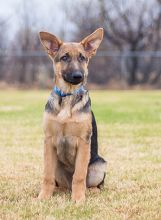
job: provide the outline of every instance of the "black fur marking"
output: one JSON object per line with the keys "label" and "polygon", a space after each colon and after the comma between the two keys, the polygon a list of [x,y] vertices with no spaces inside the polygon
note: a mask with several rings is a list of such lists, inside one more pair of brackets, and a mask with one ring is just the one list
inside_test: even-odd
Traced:
{"label": "black fur marking", "polygon": [[[54,106],[54,98],[55,92],[52,90],[51,94],[45,106],[45,111],[49,112],[50,113],[54,112],[55,111]],[[58,101],[59,105],[63,104],[62,103],[62,97],[58,97],[59,100]]]}
{"label": "black fur marking", "polygon": [[56,187],[59,187],[58,182],[56,180],[55,183]]}
{"label": "black fur marking", "polygon": [[77,95],[73,100],[72,99],[71,106],[73,109],[74,105],[81,101],[83,96],[81,95],[83,94],[81,94]]}
{"label": "black fur marking", "polygon": [[90,111],[91,103],[91,102],[90,98],[89,98],[85,105],[79,110],[80,114],[81,112],[86,113]]}
{"label": "black fur marking", "polygon": [[62,97],[59,97],[59,105],[61,105],[62,101]]}
{"label": "black fur marking", "polygon": [[49,112],[53,112],[54,108],[53,104],[52,106],[49,100],[48,101],[45,106],[45,111]]}
{"label": "black fur marking", "polygon": [[52,91],[45,106],[45,111],[50,113],[54,111],[54,91]]}
{"label": "black fur marking", "polygon": [[91,164],[97,161],[104,162],[106,162],[103,158],[98,155],[98,147],[97,132],[97,127],[95,118],[93,112],[92,113],[92,129],[91,144],[91,156],[89,165],[90,164]]}
{"label": "black fur marking", "polygon": [[101,182],[97,187],[100,189],[104,186],[104,182],[106,174],[104,174],[103,180]]}

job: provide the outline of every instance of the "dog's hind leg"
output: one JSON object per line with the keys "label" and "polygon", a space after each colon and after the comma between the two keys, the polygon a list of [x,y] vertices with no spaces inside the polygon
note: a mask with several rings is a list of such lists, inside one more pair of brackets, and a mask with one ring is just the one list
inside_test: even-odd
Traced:
{"label": "dog's hind leg", "polygon": [[88,170],[86,182],[87,187],[95,187],[100,188],[104,185],[104,181],[106,173],[106,166],[107,164],[105,160],[104,162],[104,159],[98,156],[97,160],[88,166]]}

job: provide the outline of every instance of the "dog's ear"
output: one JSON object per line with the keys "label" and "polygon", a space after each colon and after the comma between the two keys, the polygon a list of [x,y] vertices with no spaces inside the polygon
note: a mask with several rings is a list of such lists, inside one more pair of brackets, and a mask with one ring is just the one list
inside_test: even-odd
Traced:
{"label": "dog's ear", "polygon": [[47,51],[48,55],[54,57],[58,51],[60,47],[60,46],[64,43],[54,35],[50,33],[46,32],[41,32],[39,33],[40,39],[40,40],[45,50]]}
{"label": "dog's ear", "polygon": [[93,54],[94,56],[103,38],[103,34],[104,32],[103,28],[100,28],[98,29],[94,32],[85,38],[80,42],[83,46],[86,52],[89,57],[89,58],[93,56]]}

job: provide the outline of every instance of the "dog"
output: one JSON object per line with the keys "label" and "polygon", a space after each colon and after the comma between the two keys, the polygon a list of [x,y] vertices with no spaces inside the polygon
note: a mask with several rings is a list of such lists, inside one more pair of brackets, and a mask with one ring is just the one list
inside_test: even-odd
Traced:
{"label": "dog", "polygon": [[84,201],[86,188],[94,187],[99,188],[103,186],[106,172],[106,161],[98,155],[97,127],[94,115],[91,109],[91,102],[88,91],[85,87],[87,81],[88,71],[88,64],[91,57],[96,54],[96,52],[103,38],[103,29],[101,27],[78,43],[73,42],[65,43],[54,35],[47,32],[39,32],[40,40],[45,50],[53,62],[54,71],[55,75],[54,80],[54,86],[50,96],[45,107],[43,122],[45,136],[44,145],[44,173],[42,187],[38,197],[40,199],[47,199],[52,196],[57,187],[69,189],[72,191],[72,201],[78,203]]}

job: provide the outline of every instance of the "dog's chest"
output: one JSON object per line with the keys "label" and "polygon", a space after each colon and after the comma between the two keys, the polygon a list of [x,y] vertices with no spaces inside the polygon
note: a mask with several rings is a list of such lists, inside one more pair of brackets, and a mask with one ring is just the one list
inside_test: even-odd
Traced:
{"label": "dog's chest", "polygon": [[58,138],[57,139],[57,144],[56,146],[58,159],[65,165],[66,169],[72,172],[74,171],[74,166],[76,157],[77,143],[77,137],[71,136],[63,136],[63,135]]}
{"label": "dog's chest", "polygon": [[73,172],[75,163],[77,150],[78,146],[80,140],[85,142],[89,142],[90,138],[91,130],[91,115],[89,114],[80,114],[64,120],[62,122],[59,117],[55,116],[55,117],[50,115],[46,113],[47,114],[46,127],[48,133],[52,136],[53,145],[56,149],[59,162],[60,160],[65,166],[65,168],[71,172]]}
{"label": "dog's chest", "polygon": [[57,121],[56,120],[53,124],[53,134],[54,146],[56,147],[58,159],[65,165],[66,169],[67,169],[72,172],[74,171],[74,167],[76,156],[77,149],[80,136],[84,136],[80,132],[84,133],[79,129],[83,128],[83,124],[81,123],[76,123],[72,121],[70,122],[69,120],[66,124],[65,122],[64,124]]}

